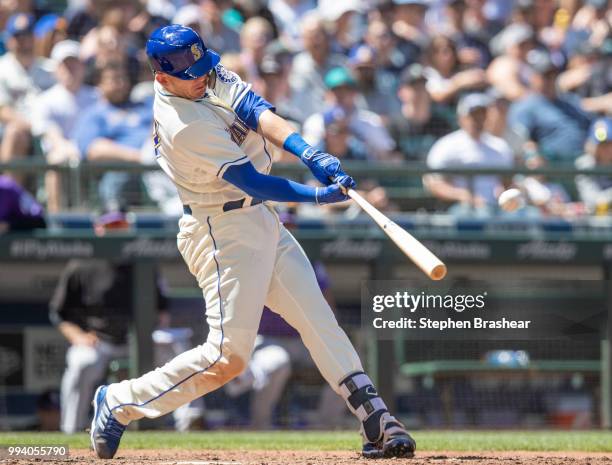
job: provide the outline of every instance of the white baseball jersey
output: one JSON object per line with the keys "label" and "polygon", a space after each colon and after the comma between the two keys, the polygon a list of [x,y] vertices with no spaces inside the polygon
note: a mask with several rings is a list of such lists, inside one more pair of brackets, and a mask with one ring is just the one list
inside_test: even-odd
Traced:
{"label": "white baseball jersey", "polygon": [[21,115],[30,117],[33,107],[40,92],[49,88],[55,84],[55,79],[53,73],[52,62],[48,59],[37,57],[29,69],[24,68],[11,51],[0,57],[0,107],[5,106],[9,106],[13,108]]}
{"label": "white baseball jersey", "polygon": [[270,171],[272,160],[263,137],[251,129],[233,112],[252,87],[245,83],[234,73],[219,64],[215,68],[215,72],[204,97],[194,101],[172,95],[160,83],[155,82],[154,116],[155,121],[154,138],[157,160],[160,165],[176,185],[183,204],[207,207],[218,206],[230,201],[244,198],[247,194],[221,178],[229,166],[251,161],[257,170],[266,174]]}

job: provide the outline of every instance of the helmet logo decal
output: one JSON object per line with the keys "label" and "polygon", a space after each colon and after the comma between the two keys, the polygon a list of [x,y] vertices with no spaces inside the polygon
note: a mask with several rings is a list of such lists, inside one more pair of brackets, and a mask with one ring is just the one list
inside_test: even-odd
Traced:
{"label": "helmet logo decal", "polygon": [[202,57],[203,53],[202,47],[197,43],[193,43],[195,44],[192,44],[190,49],[195,61],[197,61]]}

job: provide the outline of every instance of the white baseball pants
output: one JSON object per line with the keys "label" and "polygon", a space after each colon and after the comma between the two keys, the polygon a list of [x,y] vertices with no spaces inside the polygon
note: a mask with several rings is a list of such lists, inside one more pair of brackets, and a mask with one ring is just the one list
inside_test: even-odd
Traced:
{"label": "white baseball pants", "polygon": [[349,374],[362,370],[361,362],[349,339],[339,326],[331,309],[321,294],[311,265],[298,243],[279,221],[277,214],[267,205],[261,204],[210,216],[205,212],[192,207],[193,214],[183,216],[179,222],[178,247],[191,272],[196,278],[205,298],[207,321],[210,329],[206,342],[176,357],[165,365],[138,378],[110,385],[107,392],[107,401],[116,419],[124,424],[143,417],[154,418],[167,413],[192,400],[218,388],[242,372],[250,358],[264,305],[278,313],[297,330],[323,376],[335,391],[339,393],[338,383]]}

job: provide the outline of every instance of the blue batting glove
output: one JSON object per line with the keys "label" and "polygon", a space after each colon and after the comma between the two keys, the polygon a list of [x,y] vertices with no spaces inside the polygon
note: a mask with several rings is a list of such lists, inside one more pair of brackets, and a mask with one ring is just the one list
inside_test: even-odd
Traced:
{"label": "blue batting glove", "polygon": [[353,178],[350,176],[345,174],[343,175],[337,176],[334,180],[335,183],[340,186],[341,190],[345,193],[347,193],[348,189],[354,189],[357,185]]}
{"label": "blue batting glove", "polygon": [[311,148],[303,153],[300,157],[304,164],[309,168],[316,179],[322,184],[327,186],[335,182],[335,179],[341,176],[347,176],[341,168],[340,161],[333,155]]}
{"label": "blue batting glove", "polygon": [[334,203],[345,201],[349,199],[348,195],[343,190],[344,188],[339,184],[335,184],[322,188],[317,188],[316,201],[318,205]]}

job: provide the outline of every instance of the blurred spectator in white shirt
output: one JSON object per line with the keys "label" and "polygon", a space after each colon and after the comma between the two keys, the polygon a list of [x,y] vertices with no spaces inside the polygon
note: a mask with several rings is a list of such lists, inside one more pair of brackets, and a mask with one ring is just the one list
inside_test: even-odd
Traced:
{"label": "blurred spectator in white shirt", "polygon": [[[75,126],[80,116],[99,100],[99,92],[94,88],[83,84],[85,69],[84,64],[79,60],[80,52],[80,44],[75,41],[66,40],[55,45],[51,54],[51,59],[56,65],[55,73],[58,83],[41,94],[37,100],[34,107],[32,126],[32,131],[34,135],[41,138],[41,144],[48,163],[53,164],[79,160],[79,151],[73,140]],[[62,205],[60,179],[56,172],[49,171],[46,176],[47,210],[53,212],[58,211]]]}
{"label": "blurred spectator in white shirt", "polygon": [[[434,169],[451,168],[511,168],[513,164],[513,157],[511,149],[505,141],[485,132],[485,125],[487,110],[491,102],[486,94],[469,94],[461,99],[458,106],[459,121],[461,129],[445,136],[433,145],[427,157],[427,166]],[[484,213],[495,208],[498,196],[503,190],[504,184],[500,176],[488,175],[479,175],[475,176],[428,174],[423,177],[424,185],[439,199],[457,204],[453,208],[457,213],[474,210]]]}
{"label": "blurred spectator in white shirt", "polygon": [[[54,78],[52,72],[52,66],[48,59],[37,57],[34,52],[34,39],[33,35],[34,17],[24,13],[18,13],[11,16],[7,22],[5,30],[8,52],[0,58],[0,121],[3,131],[0,149],[0,161],[6,162],[16,158],[25,156],[32,148],[31,129],[31,112],[34,101],[41,91],[45,90],[54,84]],[[20,175],[17,180],[22,180]]]}

